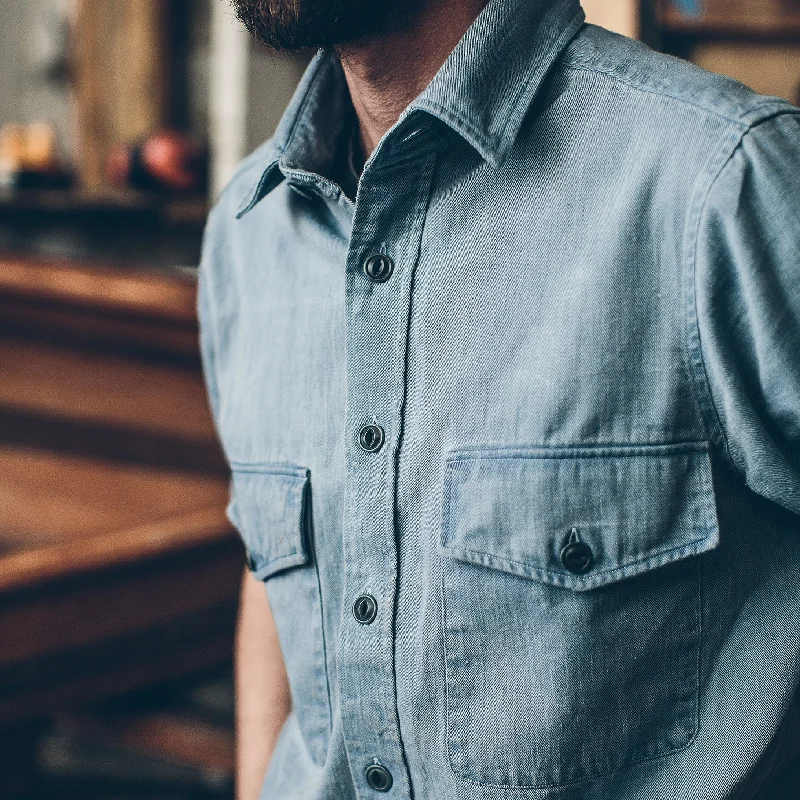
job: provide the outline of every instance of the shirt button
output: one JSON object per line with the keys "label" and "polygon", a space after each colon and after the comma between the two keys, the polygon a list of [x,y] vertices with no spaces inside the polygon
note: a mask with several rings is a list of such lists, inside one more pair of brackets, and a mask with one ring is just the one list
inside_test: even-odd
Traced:
{"label": "shirt button", "polygon": [[366,778],[367,782],[372,789],[379,792],[388,792],[393,784],[393,780],[390,772],[384,766],[377,764],[373,764],[366,768]]}
{"label": "shirt button", "polygon": [[383,428],[376,424],[369,424],[362,427],[359,433],[359,443],[362,449],[368,452],[376,452],[380,450],[384,443],[385,436]]}
{"label": "shirt button", "polygon": [[562,565],[570,572],[576,574],[582,574],[588,571],[592,566],[594,562],[594,558],[592,550],[586,543],[578,541],[573,541],[566,544],[561,550],[560,557]]}
{"label": "shirt button", "polygon": [[353,613],[356,621],[363,625],[369,625],[374,621],[377,615],[377,603],[374,597],[365,594],[358,597],[354,603],[353,608]]}
{"label": "shirt button", "polygon": [[383,283],[389,279],[394,269],[394,264],[391,258],[384,254],[375,254],[369,256],[364,263],[364,270],[367,276],[372,280],[378,283]]}

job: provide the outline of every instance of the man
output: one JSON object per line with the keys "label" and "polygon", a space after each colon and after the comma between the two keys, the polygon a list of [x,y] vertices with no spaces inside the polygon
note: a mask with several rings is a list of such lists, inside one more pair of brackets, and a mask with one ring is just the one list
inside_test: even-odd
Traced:
{"label": "man", "polygon": [[321,46],[273,139],[246,160],[210,215],[200,276],[202,347],[214,414],[233,476],[229,515],[248,547],[237,661],[241,799],[367,800],[381,796],[421,800],[688,800],[799,797],[796,694],[800,669],[800,110],[586,24],[573,0],[307,0],[240,0],[237,11],[256,35],[277,47]]}

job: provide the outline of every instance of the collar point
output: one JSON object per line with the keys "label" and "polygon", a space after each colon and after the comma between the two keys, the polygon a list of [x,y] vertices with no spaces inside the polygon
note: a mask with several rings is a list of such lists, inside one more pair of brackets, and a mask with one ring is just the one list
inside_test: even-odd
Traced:
{"label": "collar point", "polygon": [[284,180],[284,176],[280,168],[279,162],[276,157],[262,172],[256,185],[249,190],[240,203],[235,214],[236,220],[240,219],[245,215],[267,195],[273,190]]}

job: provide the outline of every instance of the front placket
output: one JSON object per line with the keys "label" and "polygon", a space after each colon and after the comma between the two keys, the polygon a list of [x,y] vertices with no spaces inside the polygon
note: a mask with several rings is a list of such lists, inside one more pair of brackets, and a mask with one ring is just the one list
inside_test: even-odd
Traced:
{"label": "front placket", "polygon": [[361,181],[348,254],[346,283],[347,405],[345,440],[346,473],[343,530],[344,539],[345,591],[341,622],[338,661],[339,697],[342,723],[351,771],[359,798],[394,797],[411,799],[411,789],[399,726],[395,673],[395,608],[398,558],[395,519],[396,462],[402,429],[409,323],[414,278],[436,154],[419,151],[390,166],[368,167]]}

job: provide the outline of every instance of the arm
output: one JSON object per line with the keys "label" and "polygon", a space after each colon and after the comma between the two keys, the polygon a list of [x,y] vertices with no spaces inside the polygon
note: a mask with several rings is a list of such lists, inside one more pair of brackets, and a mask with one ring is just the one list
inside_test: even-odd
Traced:
{"label": "arm", "polygon": [[696,377],[697,396],[713,440],[753,491],[800,515],[800,168],[800,112],[793,108],[751,127],[723,166],[707,196],[697,235],[694,280],[697,313],[689,334],[689,358]]}
{"label": "arm", "polygon": [[274,622],[269,606],[263,582],[254,579],[246,570],[242,582],[240,609],[236,638],[235,673],[236,685],[237,745],[237,800],[258,800],[265,773],[280,731],[291,709],[289,684]]}

